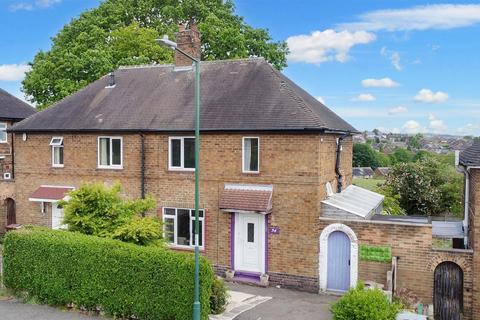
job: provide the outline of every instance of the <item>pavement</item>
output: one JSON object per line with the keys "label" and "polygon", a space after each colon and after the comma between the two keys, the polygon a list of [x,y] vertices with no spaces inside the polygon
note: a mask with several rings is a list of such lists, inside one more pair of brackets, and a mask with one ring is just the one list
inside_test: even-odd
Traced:
{"label": "pavement", "polygon": [[257,287],[232,283],[227,284],[230,290],[256,295],[272,297],[272,299],[258,305],[234,318],[236,320],[276,320],[280,319],[285,320],[331,320],[332,316],[329,310],[331,304],[339,298],[338,296],[322,295],[272,287],[264,288]]}
{"label": "pavement", "polygon": [[[338,297],[326,295],[321,295],[271,287],[267,288],[263,288],[233,283],[228,283],[227,285],[232,293],[232,301],[234,301],[223,315],[219,317],[217,316],[212,319],[233,320],[275,320],[279,319],[292,320],[328,320],[332,319],[329,309],[332,302],[336,301]],[[29,304],[25,304],[15,300],[0,300],[0,320],[104,320],[108,318],[83,314],[77,311],[72,311],[41,305]]]}
{"label": "pavement", "polygon": [[90,316],[82,314],[76,311],[72,311],[64,310],[43,305],[29,304],[25,304],[16,300],[0,300],[0,319],[3,320],[105,320],[106,318],[95,316]]}

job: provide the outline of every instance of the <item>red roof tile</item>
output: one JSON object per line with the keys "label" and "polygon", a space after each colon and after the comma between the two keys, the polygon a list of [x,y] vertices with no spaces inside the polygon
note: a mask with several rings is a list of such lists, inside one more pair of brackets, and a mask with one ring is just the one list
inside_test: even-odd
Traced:
{"label": "red roof tile", "polygon": [[36,199],[55,200],[59,200],[63,199],[68,192],[74,189],[73,187],[65,187],[45,186],[41,186],[31,195],[30,199]]}
{"label": "red roof tile", "polygon": [[253,189],[243,188],[231,188],[226,187],[223,192],[222,196],[220,200],[220,209],[236,210],[249,211],[254,211],[258,212],[267,213],[271,212],[272,208],[272,190],[264,189],[260,189],[251,188]]}

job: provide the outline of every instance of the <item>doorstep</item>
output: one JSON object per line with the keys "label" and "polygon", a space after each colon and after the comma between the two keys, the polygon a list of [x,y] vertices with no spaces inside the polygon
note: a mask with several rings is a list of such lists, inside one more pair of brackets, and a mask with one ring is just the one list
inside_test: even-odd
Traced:
{"label": "doorstep", "polygon": [[225,281],[229,282],[233,282],[245,284],[262,287],[269,287],[269,278],[268,274],[262,274],[264,275],[259,274],[239,271],[227,271],[225,275]]}

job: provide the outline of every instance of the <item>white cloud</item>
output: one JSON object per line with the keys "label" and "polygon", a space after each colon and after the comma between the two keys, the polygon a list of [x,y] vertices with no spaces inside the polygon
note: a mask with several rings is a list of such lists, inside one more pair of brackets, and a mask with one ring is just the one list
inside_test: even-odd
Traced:
{"label": "white cloud", "polygon": [[354,101],[360,101],[365,102],[372,101],[376,100],[375,96],[369,93],[362,93],[352,99]]}
{"label": "white cloud", "polygon": [[413,30],[442,29],[450,29],[470,26],[480,23],[480,4],[433,4],[429,5],[416,6],[404,9],[395,9],[379,10],[368,12],[359,16],[359,22],[348,23],[339,25],[339,29],[355,30],[378,31],[408,31]]}
{"label": "white cloud", "polygon": [[407,108],[402,106],[397,106],[399,107],[396,107],[389,109],[388,114],[391,115],[395,115],[409,112]]}
{"label": "white cloud", "polygon": [[5,65],[0,65],[0,81],[18,81],[22,80],[25,76],[25,73],[29,71],[31,68],[29,65],[25,64],[3,64]]}
{"label": "white cloud", "polygon": [[480,129],[480,124],[475,124],[469,123],[465,125],[465,126],[457,128],[457,132],[461,134],[472,134],[478,132]]}
{"label": "white cloud", "polygon": [[401,59],[400,55],[399,53],[395,51],[391,51],[386,48],[387,47],[382,47],[380,51],[380,54],[383,56],[387,57],[396,70],[400,71],[403,68],[400,61]]}
{"label": "white cloud", "polygon": [[326,103],[324,98],[320,96],[316,97],[316,99],[320,102],[325,105]]}
{"label": "white cloud", "polygon": [[365,87],[384,87],[386,88],[391,87],[395,87],[399,85],[399,84],[389,78],[384,78],[378,79],[368,78],[370,79],[366,79],[362,80],[362,85]]}
{"label": "white cloud", "polygon": [[432,114],[430,114],[429,117],[429,129],[435,132],[443,132],[447,130],[447,126],[445,125],[443,121],[437,118]]}
{"label": "white cloud", "polygon": [[421,89],[418,93],[414,98],[415,101],[423,102],[428,103],[440,103],[444,102],[448,100],[449,96],[447,93],[441,91],[433,92],[432,90],[423,88],[425,89]]}
{"label": "white cloud", "polygon": [[402,127],[402,129],[407,133],[413,134],[421,132],[424,132],[425,130],[418,122],[413,120],[408,120]]}
{"label": "white cloud", "polygon": [[293,62],[304,62],[318,65],[324,62],[333,61],[346,62],[349,58],[348,54],[351,48],[356,45],[369,43],[377,39],[374,34],[364,31],[354,31],[356,32],[344,31],[338,32],[332,29],[328,29],[324,31],[314,31],[309,35],[299,35],[288,37],[287,42],[290,52],[288,59]]}
{"label": "white cloud", "polygon": [[29,11],[33,10],[37,8],[47,8],[59,3],[63,0],[34,0],[36,1],[28,2],[21,2],[13,4],[9,7],[10,11],[18,11],[22,10]]}

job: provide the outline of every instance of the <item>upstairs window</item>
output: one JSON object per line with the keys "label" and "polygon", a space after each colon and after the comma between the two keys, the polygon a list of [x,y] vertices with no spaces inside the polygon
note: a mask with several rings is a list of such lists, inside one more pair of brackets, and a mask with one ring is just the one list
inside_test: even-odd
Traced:
{"label": "upstairs window", "polygon": [[195,171],[195,137],[169,137],[169,170],[178,170]]}
{"label": "upstairs window", "polygon": [[243,146],[242,150],[243,158],[243,173],[259,173],[259,137],[243,137]]}
{"label": "upstairs window", "polygon": [[123,152],[122,147],[123,141],[121,137],[98,137],[98,167],[108,169],[122,169],[122,164]]}
{"label": "upstairs window", "polygon": [[0,143],[7,143],[7,134],[6,130],[7,128],[7,124],[5,123],[0,123]]}
{"label": "upstairs window", "polygon": [[55,167],[63,167],[64,165],[64,152],[63,137],[53,137],[51,140],[50,145],[52,148],[52,166]]}

